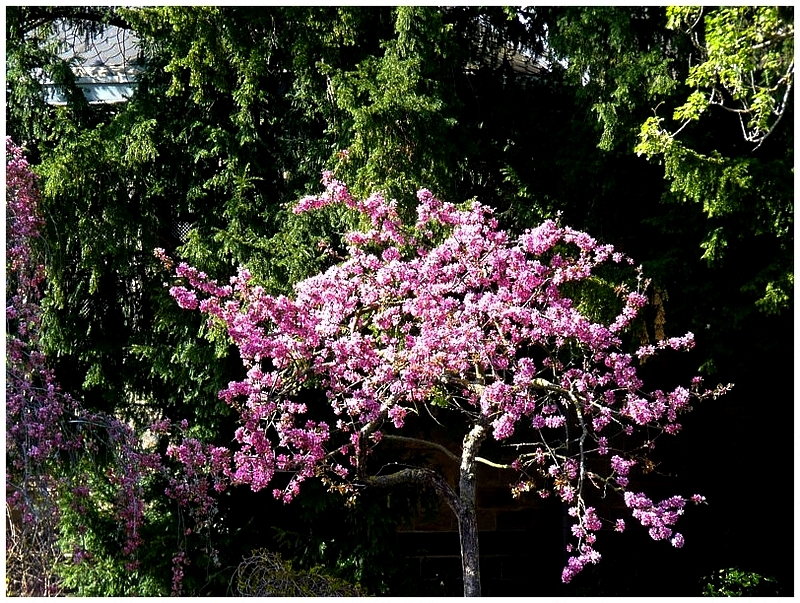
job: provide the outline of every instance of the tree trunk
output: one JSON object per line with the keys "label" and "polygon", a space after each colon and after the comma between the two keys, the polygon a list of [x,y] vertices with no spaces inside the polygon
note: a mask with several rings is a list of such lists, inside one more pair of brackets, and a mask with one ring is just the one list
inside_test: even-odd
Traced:
{"label": "tree trunk", "polygon": [[[430,485],[435,489],[452,510],[458,521],[462,563],[462,572],[465,598],[481,596],[476,495],[476,459],[478,451],[488,432],[486,423],[477,423],[464,438],[459,470],[459,486],[457,494],[439,472],[426,468],[405,468],[394,473],[377,476],[365,476],[361,478],[365,484],[370,486],[389,487],[403,483],[414,483]],[[456,461],[457,457],[438,444],[417,440],[443,451]],[[412,439],[393,436],[386,436],[400,441]]]}
{"label": "tree trunk", "polygon": [[459,488],[458,496],[459,500],[457,515],[461,548],[463,584],[465,597],[476,597],[481,596],[478,535],[476,501],[476,456],[481,444],[487,433],[486,426],[482,424],[476,424],[465,437],[460,467]]}

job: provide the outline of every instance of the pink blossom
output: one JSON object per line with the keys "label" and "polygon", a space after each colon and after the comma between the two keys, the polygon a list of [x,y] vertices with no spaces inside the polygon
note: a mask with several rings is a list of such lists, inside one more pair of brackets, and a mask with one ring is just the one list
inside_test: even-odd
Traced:
{"label": "pink blossom", "polygon": [[637,463],[635,461],[627,460],[615,454],[611,459],[611,466],[614,471],[620,476],[627,476],[631,467]]}

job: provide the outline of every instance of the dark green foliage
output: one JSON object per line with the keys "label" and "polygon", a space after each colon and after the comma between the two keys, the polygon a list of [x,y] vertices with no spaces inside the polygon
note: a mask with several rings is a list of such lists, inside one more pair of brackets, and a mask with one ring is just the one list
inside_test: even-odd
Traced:
{"label": "dark green foliage", "polygon": [[[299,567],[308,569],[323,563],[337,576],[359,585],[369,594],[386,596],[414,592],[414,582],[410,566],[398,549],[396,531],[401,524],[401,519],[415,515],[420,493],[411,488],[407,489],[365,491],[350,501],[345,497],[325,493],[324,488],[314,481],[304,486],[304,495],[297,500],[297,520],[286,528],[276,529],[276,540],[282,549],[298,560]],[[430,505],[436,501],[429,493],[424,501]]]}
{"label": "dark green foliage", "polygon": [[[644,263],[646,272],[672,293],[669,306],[673,316],[695,332],[711,331],[714,350],[703,348],[703,364],[709,371],[730,363],[731,337],[738,331],[721,325],[740,325],[754,310],[785,315],[791,305],[793,220],[791,106],[763,144],[756,151],[742,139],[737,117],[722,110],[708,111],[698,123],[689,125],[677,138],[660,129],[658,115],[665,115],[685,102],[689,94],[690,66],[719,54],[719,36],[710,54],[692,37],[677,27],[668,28],[668,13],[663,7],[628,8],[552,9],[551,41],[556,54],[568,62],[567,76],[580,85],[576,91],[587,117],[596,114],[594,139],[606,153],[589,155],[574,164],[599,176],[602,189],[588,193],[587,198],[608,200],[586,208],[592,224],[580,226],[625,246],[626,251]],[[780,28],[775,22],[791,23],[790,14],[768,10],[770,22],[750,27],[769,32]],[[631,156],[634,149],[652,159],[651,167]],[[713,24],[717,12],[710,9],[705,13]],[[714,308],[712,317],[702,310]],[[708,302],[699,307],[697,298]]]}
{"label": "dark green foliage", "polygon": [[635,140],[635,132],[630,128],[638,116],[652,108],[654,100],[669,94],[675,90],[682,66],[674,59],[687,49],[688,42],[665,29],[664,7],[649,6],[624,8],[612,7],[551,8],[549,18],[552,28],[549,38],[556,55],[567,62],[566,74],[575,87],[577,95],[586,103],[601,132],[599,147],[609,151],[620,146],[631,147]]}
{"label": "dark green foliage", "polygon": [[714,597],[719,596],[725,597],[738,596],[780,596],[781,590],[777,584],[775,578],[752,572],[748,572],[738,568],[726,568],[704,578],[706,582],[703,587],[702,595]]}
{"label": "dark green foliage", "polygon": [[[414,194],[422,181],[436,191],[449,184],[455,151],[451,132],[456,124],[453,108],[454,100],[452,92],[458,75],[459,58],[456,54],[451,26],[445,24],[441,11],[432,7],[400,7],[395,9],[395,37],[384,42],[382,55],[371,56],[360,62],[355,71],[338,73],[332,80],[332,93],[337,107],[346,117],[337,128],[350,139],[347,149],[349,156],[342,167],[342,177],[351,184],[355,195],[365,196],[376,190],[384,190],[386,196],[400,198]],[[443,79],[441,74],[450,72],[453,76]]]}

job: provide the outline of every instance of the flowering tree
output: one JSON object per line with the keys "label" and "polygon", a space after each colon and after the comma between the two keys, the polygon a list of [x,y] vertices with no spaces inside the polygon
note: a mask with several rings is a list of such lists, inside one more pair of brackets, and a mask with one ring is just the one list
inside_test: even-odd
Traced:
{"label": "flowering tree", "polygon": [[[325,193],[304,198],[293,209],[299,213],[339,202],[363,214],[366,229],[347,234],[347,260],[296,285],[294,297],[267,295],[244,268],[224,286],[184,263],[175,270],[185,283],[170,290],[182,308],[198,309],[224,326],[239,349],[248,374],[219,394],[241,414],[231,479],[257,490],[270,486],[277,471],[292,474],[287,487],[274,489],[275,496],[290,502],[304,480],[317,476],[339,491],[353,492],[359,487],[414,483],[432,485],[454,512],[459,525],[465,596],[480,595],[476,509],[476,463],[499,464],[515,472],[514,492],[537,489],[543,497],[552,491],[569,505],[574,539],[562,578],[567,583],[588,563],[597,563],[596,533],[604,523],[588,499],[590,488],[621,494],[633,517],[649,528],[651,537],[681,547],[684,537],[673,529],[687,502],[701,503],[703,496],[675,496],[659,502],[629,488],[628,475],[636,461],[631,452],[649,452],[660,433],[676,434],[692,400],[722,394],[726,388],[703,390],[700,379],[671,391],[645,391],[634,364],[665,349],[688,350],[693,346],[693,334],[660,341],[629,354],[624,352],[622,336],[645,303],[645,283],[626,256],[582,233],[549,221],[516,237],[501,229],[489,208],[476,202],[462,210],[420,189],[416,225],[402,222],[396,204],[376,193],[365,200],[354,199],[342,183],[324,173]],[[452,484],[430,467],[404,465],[394,471],[370,471],[369,455],[381,442],[409,439],[398,434],[409,415],[434,416],[452,425],[465,425],[461,450],[453,453],[438,442],[427,442],[459,464],[458,484]],[[483,442],[490,437],[513,446],[514,458],[500,464],[477,456]],[[303,387],[322,387],[327,397],[329,417],[299,400],[298,393]],[[593,313],[590,297],[601,288],[615,291],[614,308]],[[607,280],[623,267],[632,276],[629,284]],[[608,518],[619,532],[625,529],[624,518]],[[625,438],[627,454],[615,446]]]}

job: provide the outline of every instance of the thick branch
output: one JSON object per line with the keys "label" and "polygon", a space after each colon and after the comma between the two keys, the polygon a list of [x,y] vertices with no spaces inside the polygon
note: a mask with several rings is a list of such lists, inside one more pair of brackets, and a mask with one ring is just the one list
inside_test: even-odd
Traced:
{"label": "thick branch", "polygon": [[461,511],[461,504],[458,497],[451,487],[439,473],[431,469],[416,467],[410,467],[390,474],[364,477],[363,481],[366,486],[385,487],[390,487],[402,484],[415,484],[432,486],[445,501],[458,518]]}
{"label": "thick branch", "polygon": [[386,419],[388,415],[388,409],[383,409],[376,418],[371,421],[360,428],[359,433],[360,437],[364,438],[374,433]]}

